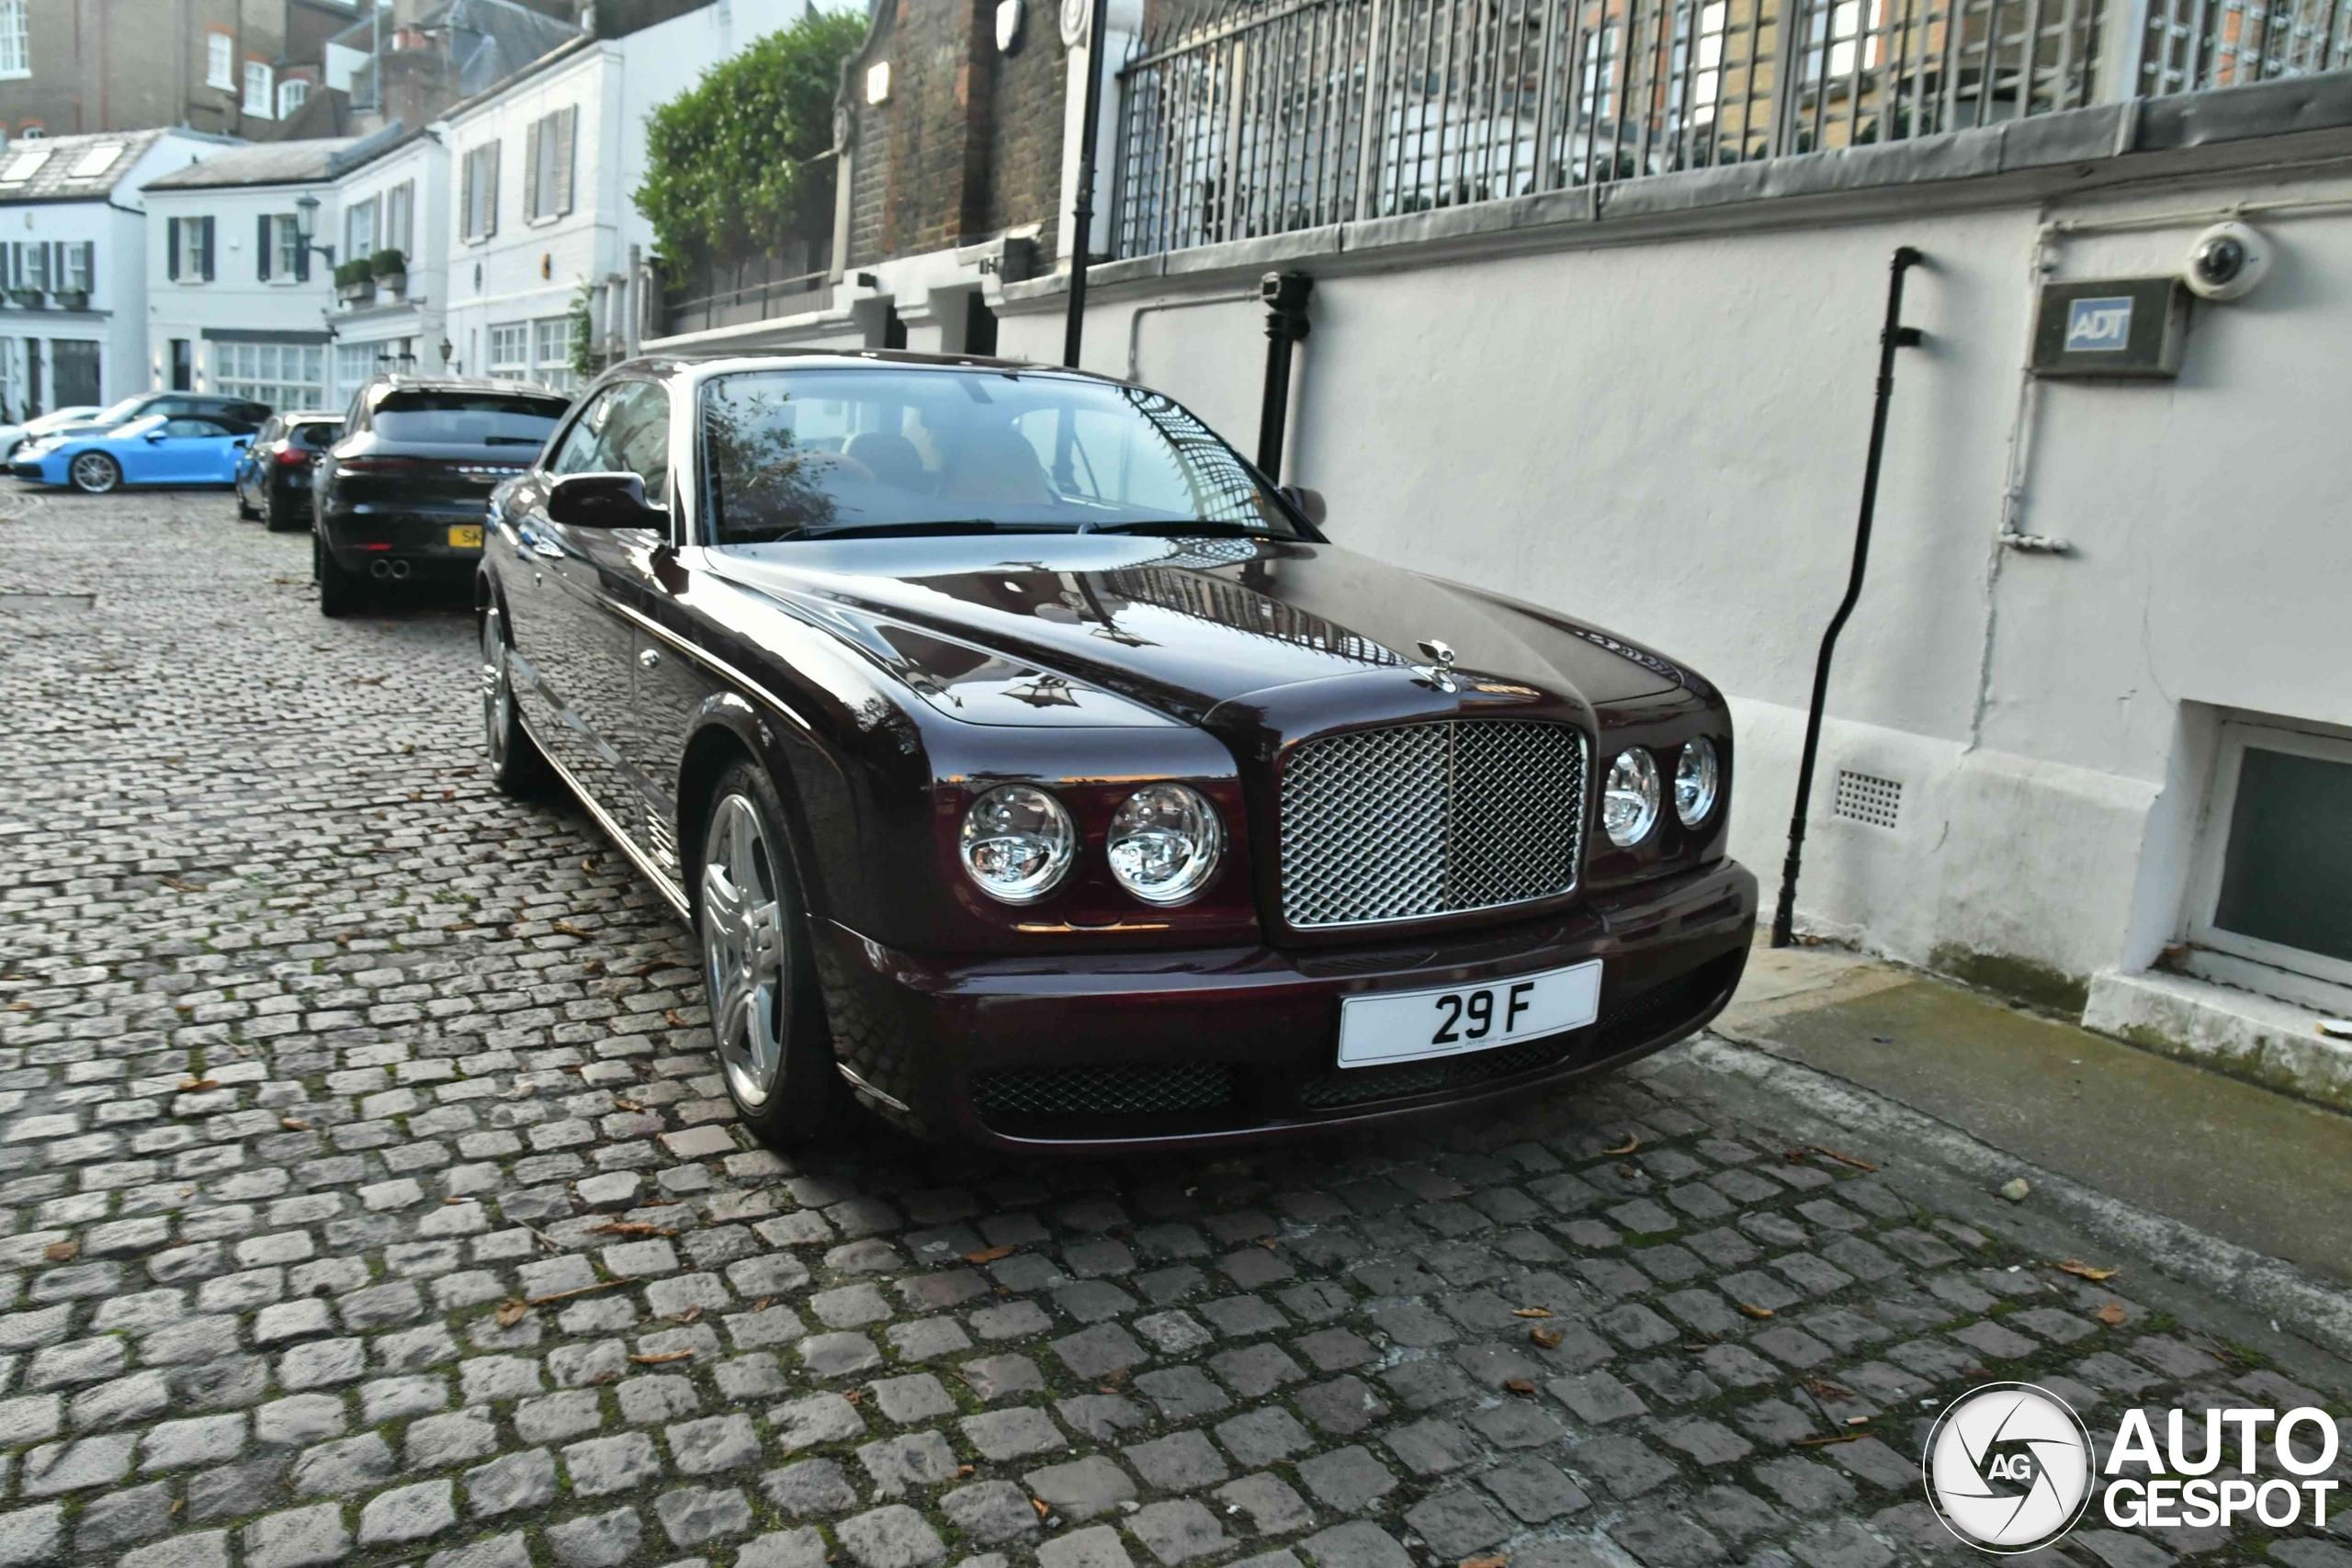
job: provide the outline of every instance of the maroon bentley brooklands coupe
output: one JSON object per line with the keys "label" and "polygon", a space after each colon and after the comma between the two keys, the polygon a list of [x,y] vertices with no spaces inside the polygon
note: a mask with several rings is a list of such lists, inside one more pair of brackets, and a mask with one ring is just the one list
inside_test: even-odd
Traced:
{"label": "maroon bentley brooklands coupe", "polygon": [[1097,377],[997,361],[879,353],[627,362],[589,387],[533,468],[495,492],[478,588],[486,746],[500,786],[525,791],[553,769],[697,931],[718,1059],[743,1121],[779,1145],[815,1135],[849,1093],[918,1132],[1019,1148],[1212,1145],[1511,1100],[1660,1048],[1711,1019],[1738,981],[1755,919],[1755,879],[1724,853],[1734,757],[1725,703],[1695,671],[1569,617],[1388,566],[1325,542],[1312,492],[1275,491],[1194,417],[1159,393]]}

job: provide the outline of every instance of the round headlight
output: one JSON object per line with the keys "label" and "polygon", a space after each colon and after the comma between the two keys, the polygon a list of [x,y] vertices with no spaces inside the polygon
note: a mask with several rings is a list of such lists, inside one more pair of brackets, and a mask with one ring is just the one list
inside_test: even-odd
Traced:
{"label": "round headlight", "polygon": [[1719,764],[1716,748],[1704,737],[1687,742],[1679,752],[1674,784],[1674,800],[1678,818],[1685,827],[1695,827],[1709,816],[1716,802],[1719,779]]}
{"label": "round headlight", "polygon": [[1047,895],[1064,879],[1074,859],[1077,835],[1068,812],[1053,795],[1036,787],[1014,784],[993,789],[974,802],[966,814],[960,835],[960,855],[969,876],[988,895],[1008,904],[1029,904]]}
{"label": "round headlight", "polygon": [[1604,829],[1612,843],[1621,848],[1630,848],[1643,840],[1654,826],[1661,805],[1659,771],[1647,750],[1634,746],[1620,753],[1611,762],[1604,788],[1602,818]]}
{"label": "round headlight", "polygon": [[1113,875],[1129,893],[1150,904],[1173,906],[1196,895],[1213,875],[1222,852],[1222,827],[1213,804],[1199,792],[1182,784],[1150,784],[1130,795],[1114,815],[1107,836],[1106,853]]}

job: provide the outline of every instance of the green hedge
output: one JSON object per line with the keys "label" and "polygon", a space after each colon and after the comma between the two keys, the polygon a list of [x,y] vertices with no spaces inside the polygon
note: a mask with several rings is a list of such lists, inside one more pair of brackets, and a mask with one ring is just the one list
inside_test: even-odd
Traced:
{"label": "green hedge", "polygon": [[368,259],[362,257],[340,263],[334,268],[333,280],[338,288],[370,281],[374,276]]}
{"label": "green hedge", "polygon": [[648,174],[634,198],[652,226],[662,254],[674,261],[726,261],[764,254],[795,237],[812,237],[831,230],[834,161],[820,158],[832,144],[831,116],[841,62],[862,43],[867,26],[864,16],[810,11],[789,28],[767,37],[708,72],[694,88],[653,110],[648,118]]}
{"label": "green hedge", "polygon": [[397,249],[383,249],[376,252],[368,261],[369,275],[376,279],[406,274],[407,262],[404,253]]}

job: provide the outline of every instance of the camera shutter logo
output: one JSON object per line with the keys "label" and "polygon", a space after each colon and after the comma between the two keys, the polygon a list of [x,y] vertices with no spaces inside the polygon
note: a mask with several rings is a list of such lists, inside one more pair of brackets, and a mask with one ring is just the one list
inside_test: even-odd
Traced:
{"label": "camera shutter logo", "polygon": [[2129,347],[2134,302],[2129,295],[2076,299],[2069,303],[2064,348],[2066,352],[2121,352]]}
{"label": "camera shutter logo", "polygon": [[2080,1519],[2089,1501],[2093,1460],[2088,1431],[2069,1406],[2047,1391],[2029,1383],[1985,1384],[1964,1394],[1939,1415],[1929,1435],[1922,1466],[1928,1495],[1940,1520],[1961,1541],[1988,1552],[2003,1554],[2031,1551],[2060,1539]]}

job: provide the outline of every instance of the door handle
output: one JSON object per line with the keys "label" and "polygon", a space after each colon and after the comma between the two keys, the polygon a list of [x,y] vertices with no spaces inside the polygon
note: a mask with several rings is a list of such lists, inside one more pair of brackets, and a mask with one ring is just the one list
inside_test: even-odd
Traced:
{"label": "door handle", "polygon": [[658,649],[649,648],[639,652],[637,660],[642,668],[649,670],[658,667],[662,659]]}

